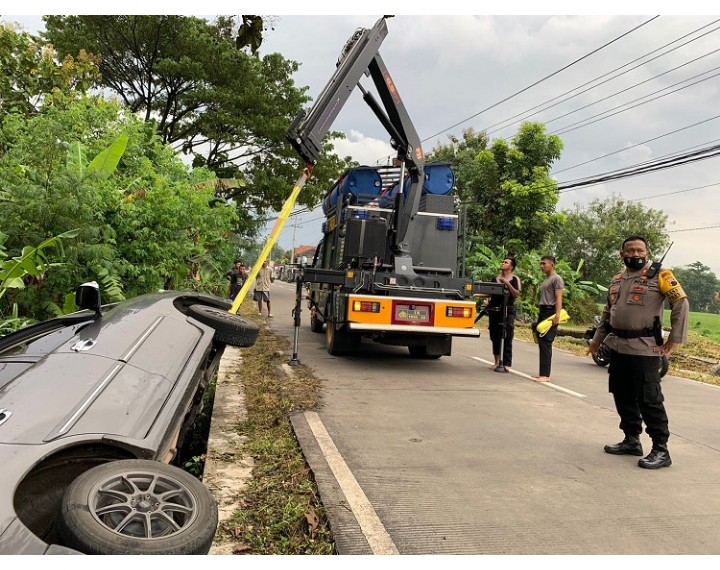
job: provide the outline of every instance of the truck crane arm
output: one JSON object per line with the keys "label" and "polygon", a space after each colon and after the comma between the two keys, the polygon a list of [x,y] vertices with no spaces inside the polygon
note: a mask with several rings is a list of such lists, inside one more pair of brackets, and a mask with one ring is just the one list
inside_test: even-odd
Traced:
{"label": "truck crane arm", "polygon": [[[344,46],[334,74],[310,109],[301,111],[292,122],[287,133],[288,140],[306,163],[311,165],[316,163],[322,151],[322,140],[354,89],[359,87],[366,102],[391,136],[393,147],[399,152],[397,157],[406,167],[411,183],[407,195],[399,193],[397,205],[394,238],[391,247],[398,256],[398,267],[413,268],[410,248],[413,232],[412,220],[418,210],[424,177],[423,169],[424,157],[419,138],[391,77],[379,53],[379,48],[388,32],[385,17],[379,19],[371,29],[358,29]],[[382,106],[358,83],[363,75],[370,76],[379,94]]]}

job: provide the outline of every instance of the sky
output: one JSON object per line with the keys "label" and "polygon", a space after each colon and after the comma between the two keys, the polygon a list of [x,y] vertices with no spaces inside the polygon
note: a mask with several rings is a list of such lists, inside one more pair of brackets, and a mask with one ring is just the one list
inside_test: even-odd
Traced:
{"label": "sky", "polygon": [[[505,1],[503,15],[398,15],[388,20],[388,34],[379,50],[427,152],[469,128],[487,131],[491,139],[512,138],[523,119],[544,122],[549,133],[559,134],[565,147],[561,157],[553,166],[550,174],[561,184],[720,143],[720,114],[720,16],[701,15],[709,9],[693,2],[672,6],[675,15],[663,14],[663,6],[639,2],[602,4],[602,9],[612,15],[578,15],[578,6],[560,3],[525,4]],[[569,209],[616,195],[666,212],[672,248],[665,259],[665,266],[685,266],[698,260],[720,276],[720,199],[720,157],[716,157],[665,170],[561,192],[557,209]],[[260,53],[278,52],[301,64],[294,81],[315,99],[330,78],[343,45],[358,27],[371,28],[382,14],[329,16],[309,8],[304,15],[271,16]],[[393,154],[387,133],[355,90],[331,128],[345,133],[348,139],[335,142],[338,155],[349,155],[362,164],[373,164]],[[282,248],[318,243],[323,210],[319,209],[290,219],[279,237]],[[22,4],[22,8],[37,15],[2,16],[0,20],[18,21],[29,31],[41,24],[38,14],[51,13],[58,7]],[[293,14],[299,7],[274,2],[259,4],[255,13]],[[210,2],[202,10],[230,14],[236,7],[231,3]],[[389,11],[389,7],[370,2],[363,9]],[[365,77],[360,83],[374,94],[372,81]],[[453,12],[452,4],[442,3],[443,12]],[[179,6],[172,4],[166,10],[176,12]],[[694,15],[678,15],[681,8]],[[152,10],[163,10],[162,2]]]}

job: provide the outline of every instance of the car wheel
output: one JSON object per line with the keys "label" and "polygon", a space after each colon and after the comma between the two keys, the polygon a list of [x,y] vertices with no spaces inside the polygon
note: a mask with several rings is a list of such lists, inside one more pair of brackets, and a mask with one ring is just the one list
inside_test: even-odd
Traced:
{"label": "car wheel", "polygon": [[259,333],[259,328],[257,324],[240,316],[218,308],[205,305],[196,304],[188,307],[188,315],[202,323],[210,326],[215,329],[215,339],[228,345],[242,347],[249,347],[254,345]]}
{"label": "car wheel", "polygon": [[181,469],[156,461],[129,459],[109,462],[91,469],[78,476],[66,489],[61,502],[61,511],[58,523],[58,532],[65,545],[87,554],[132,554],[136,555],[155,554],[179,555],[206,554],[211,547],[218,521],[217,505],[210,491],[197,479]]}

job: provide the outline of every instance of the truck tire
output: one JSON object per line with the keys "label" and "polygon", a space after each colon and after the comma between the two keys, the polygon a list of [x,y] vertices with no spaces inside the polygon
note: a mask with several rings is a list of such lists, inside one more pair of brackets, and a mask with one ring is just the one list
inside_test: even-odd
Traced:
{"label": "truck tire", "polygon": [[347,354],[352,351],[355,345],[360,342],[359,335],[347,331],[343,329],[337,329],[334,323],[328,321],[326,324],[326,348],[328,353],[334,356]]}

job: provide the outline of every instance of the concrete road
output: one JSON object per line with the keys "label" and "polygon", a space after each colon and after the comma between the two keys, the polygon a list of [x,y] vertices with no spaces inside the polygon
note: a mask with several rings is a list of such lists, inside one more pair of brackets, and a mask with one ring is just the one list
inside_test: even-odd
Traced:
{"label": "concrete road", "polygon": [[[364,342],[353,356],[333,357],[326,353],[324,335],[310,332],[308,307],[303,306],[297,358],[324,381],[323,404],[320,410],[297,415],[292,418],[301,447],[316,477],[340,554],[720,554],[720,435],[716,413],[720,406],[720,388],[668,376],[662,380],[672,435],[669,444],[674,466],[652,472],[637,467],[637,457],[604,454],[602,445],[623,439],[607,384],[607,371],[590,360],[555,349],[551,383],[539,384],[531,380],[538,367],[537,345],[515,340],[514,373],[502,374],[491,371],[491,350],[486,331],[477,339],[454,339],[452,356],[433,361],[411,359],[406,349]],[[291,312],[295,285],[275,282],[272,293],[274,319],[268,320],[273,331],[294,341]],[[643,447],[649,452],[649,437],[642,435]]]}

